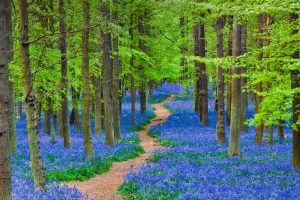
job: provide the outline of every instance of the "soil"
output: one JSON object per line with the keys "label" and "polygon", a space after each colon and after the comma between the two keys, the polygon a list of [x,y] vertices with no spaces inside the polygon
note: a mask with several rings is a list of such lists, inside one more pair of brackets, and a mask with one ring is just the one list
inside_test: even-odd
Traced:
{"label": "soil", "polygon": [[70,187],[74,187],[78,188],[85,197],[86,200],[90,198],[98,200],[120,200],[121,198],[117,193],[118,188],[121,186],[124,181],[124,176],[132,171],[137,168],[145,164],[155,150],[165,148],[160,146],[155,139],[149,136],[148,133],[150,127],[159,125],[165,121],[170,115],[169,109],[164,108],[164,103],[173,99],[173,97],[169,97],[169,98],[162,102],[157,104],[152,105],[155,110],[156,117],[150,121],[148,125],[144,126],[144,130],[138,132],[138,134],[141,139],[140,145],[144,147],[145,153],[141,154],[140,157],[121,162],[115,162],[112,166],[109,171],[103,174],[97,176],[87,181],[81,182],[72,182],[65,184]]}

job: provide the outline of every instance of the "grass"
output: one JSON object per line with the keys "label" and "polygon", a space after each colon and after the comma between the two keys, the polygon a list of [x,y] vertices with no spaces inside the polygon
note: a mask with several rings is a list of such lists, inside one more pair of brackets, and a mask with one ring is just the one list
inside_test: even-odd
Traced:
{"label": "grass", "polygon": [[[76,181],[83,181],[88,180],[96,176],[96,174],[102,174],[108,171],[109,171],[110,168],[113,162],[119,162],[128,160],[134,158],[138,157],[141,153],[144,153],[144,149],[140,146],[137,146],[134,152],[117,152],[112,156],[108,157],[105,159],[97,158],[93,158],[91,161],[91,165],[89,166],[82,166],[74,168],[71,168],[66,171],[57,171],[47,172],[46,175],[46,180],[59,181],[65,182]],[[139,142],[139,140],[134,141],[132,140],[129,142]],[[128,142],[130,141],[126,141],[126,143]]]}
{"label": "grass", "polygon": [[[133,152],[127,151],[129,152],[117,152],[111,156],[109,156],[105,159],[97,158],[92,158],[91,165],[87,166],[82,166],[74,168],[71,168],[65,171],[52,171],[46,173],[46,180],[60,181],[64,182],[77,181],[84,181],[94,177],[98,174],[98,175],[108,172],[113,162],[119,162],[128,160],[134,158],[139,157],[140,154],[144,153],[144,149],[140,146],[136,146]],[[150,123],[151,119],[155,118],[155,113],[146,120],[139,125],[128,130],[135,131],[140,131],[145,129],[142,127]],[[127,144],[139,144],[141,140],[138,137],[127,140],[121,140],[120,143]],[[48,155],[47,159],[52,162],[55,162],[56,156]]]}

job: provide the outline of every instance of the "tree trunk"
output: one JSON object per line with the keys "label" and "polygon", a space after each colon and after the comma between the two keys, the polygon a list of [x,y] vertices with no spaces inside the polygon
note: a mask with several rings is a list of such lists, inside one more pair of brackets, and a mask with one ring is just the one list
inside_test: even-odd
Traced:
{"label": "tree trunk", "polygon": [[[229,67],[226,71],[226,77],[227,75],[226,82],[226,121],[228,125],[230,124],[231,114],[231,101],[232,97],[231,93],[232,89],[232,69],[230,68]],[[228,17],[228,21],[230,28],[230,30],[228,40],[228,47],[227,56],[232,56],[232,37],[233,21],[232,16],[230,16]]]}
{"label": "tree trunk", "polygon": [[[134,55],[131,55],[130,65],[131,67],[130,87],[131,99],[131,108],[132,120],[132,124],[135,126],[137,124],[136,119],[136,111],[135,107],[136,97],[135,83],[134,72],[135,72],[134,65]],[[134,43],[133,28],[133,17],[134,19],[132,8],[134,0],[131,0],[131,10],[130,23],[129,34],[131,42],[131,49],[135,48],[134,47]]]}
{"label": "tree trunk", "polygon": [[[293,167],[298,168],[300,167],[300,127],[299,123],[300,117],[300,92],[298,91],[293,94],[292,106],[293,120],[293,153],[292,157],[293,161]],[[294,68],[291,72],[291,86],[293,90],[298,89],[300,88],[300,69],[295,67]],[[290,14],[290,22],[294,24],[293,25],[292,38],[296,37],[294,35],[298,34],[298,28],[297,30],[298,25],[299,15],[297,14]],[[293,55],[292,53],[292,58],[296,60],[300,58],[299,53],[299,42],[293,41],[293,46],[295,49]]]}
{"label": "tree trunk", "polygon": [[[146,85],[147,85],[146,81],[145,70],[147,63],[146,63],[142,61],[139,66],[138,68],[139,72],[140,83],[139,87],[140,103],[140,110],[141,114],[144,114],[146,111],[146,103],[147,99],[146,92]],[[147,18],[147,11],[144,11],[144,14],[139,16],[138,25],[138,31],[141,36],[146,36],[149,28],[145,25],[145,21]],[[139,41],[139,47],[146,55],[148,50],[148,49],[144,40],[145,39],[140,38]]]}
{"label": "tree trunk", "polygon": [[273,125],[270,125],[269,130],[270,137],[269,140],[269,147],[272,148],[273,146]]}
{"label": "tree trunk", "polygon": [[37,128],[38,122],[37,123],[38,116],[36,104],[37,100],[34,94],[33,87],[32,75],[29,56],[29,52],[28,21],[28,5],[27,0],[19,0],[20,28],[20,58],[22,65],[22,80],[24,87],[25,106],[27,123],[28,141],[29,145],[31,166],[35,189],[39,190],[43,190],[46,188],[45,177],[45,170],[44,168],[40,150],[40,142]]}
{"label": "tree trunk", "polygon": [[[18,107],[17,118],[19,121],[22,117],[22,101],[21,99],[18,103]],[[21,97],[24,95],[21,93],[20,96]]]}
{"label": "tree trunk", "polygon": [[50,108],[52,103],[51,100],[51,98],[47,97],[46,101],[47,103],[47,107],[44,112],[44,133],[49,134],[50,134],[51,130],[50,117],[51,119],[51,108]]}
{"label": "tree trunk", "polygon": [[106,144],[110,146],[114,146],[115,141],[114,138],[114,126],[113,115],[112,94],[112,82],[110,81],[112,77],[112,73],[111,52],[111,36],[110,32],[107,31],[107,27],[109,27],[110,21],[110,12],[104,1],[102,1],[101,6],[101,12],[103,15],[105,19],[105,26],[102,34],[103,38],[103,61],[102,78],[103,96],[104,102],[105,120],[106,142]]}
{"label": "tree trunk", "polygon": [[[218,120],[217,125],[217,139],[219,144],[225,144],[226,140],[225,133],[224,110],[224,72],[223,68],[220,64],[217,68],[217,98],[218,102],[217,107]],[[218,19],[215,26],[217,34],[217,52],[218,58],[222,58],[223,56],[223,35],[222,30],[225,24],[225,20],[222,18],[218,18]]]}
{"label": "tree trunk", "polygon": [[55,113],[54,112],[53,116],[52,120],[53,118],[52,125],[51,134],[50,143],[53,144],[56,142],[56,133],[57,119],[57,114]]}
{"label": "tree trunk", "polygon": [[84,139],[85,159],[89,159],[94,157],[94,152],[92,138],[90,120],[90,107],[91,109],[90,102],[90,83],[89,60],[89,37],[90,15],[90,8],[89,1],[87,0],[82,0],[83,16],[83,20],[82,43],[82,96],[83,101],[82,112],[82,125],[83,129]]}
{"label": "tree trunk", "polygon": [[[248,95],[247,91],[243,91],[242,93],[241,100],[241,132],[245,132],[244,133],[248,132],[248,126],[244,123],[247,121],[248,117]],[[246,50],[247,44],[247,29],[246,25],[243,25],[241,28],[241,53],[244,54],[246,53],[247,49]],[[246,66],[242,66],[241,69],[241,75],[242,73],[241,80],[241,85],[242,89],[244,89],[247,83],[246,72],[247,72],[247,68]]]}
{"label": "tree trunk", "polygon": [[9,121],[10,115],[10,102],[12,101],[11,97],[12,95],[9,89],[9,79],[8,72],[9,74],[8,64],[8,60],[7,43],[6,32],[7,34],[6,25],[7,15],[6,4],[4,1],[0,1],[0,153],[0,198],[6,200],[12,200],[12,179],[10,161],[10,119]]}
{"label": "tree trunk", "polygon": [[[95,125],[94,130],[95,128],[95,134],[101,134],[102,132],[102,107],[101,90],[101,78],[99,77],[95,77],[93,78],[93,82],[95,89]],[[99,70],[101,70],[100,68],[99,66]]]}
{"label": "tree trunk", "polygon": [[80,113],[79,115],[78,104],[80,96],[80,92],[76,91],[77,90],[73,87],[71,87],[72,99],[72,111],[70,119],[70,124],[74,124],[75,122],[76,131],[80,131],[81,130]]}
{"label": "tree trunk", "polygon": [[279,118],[277,125],[277,132],[278,136],[280,139],[284,139],[284,130],[283,126],[284,124],[284,120],[280,119]]}
{"label": "tree trunk", "polygon": [[234,58],[234,63],[232,71],[233,76],[232,81],[232,98],[230,128],[229,152],[229,156],[239,156],[240,154],[240,136],[241,104],[241,82],[239,77],[240,73],[240,69],[238,61],[236,57],[240,55],[241,55],[241,27],[238,23],[238,19],[235,15],[233,21],[233,39],[232,46],[233,50],[232,51]]}
{"label": "tree trunk", "polygon": [[[263,14],[260,14],[257,19],[258,19],[258,30],[259,34],[257,40],[257,48],[259,49],[258,58],[259,61],[262,61],[263,55],[262,49],[263,47],[263,40],[262,36],[263,32]],[[256,106],[256,113],[259,113],[260,111],[260,105],[263,99],[262,96],[262,82],[259,82],[257,85],[256,103],[255,108]],[[258,145],[262,145],[263,141],[263,128],[264,130],[263,122],[260,122],[256,127],[256,144]],[[259,74],[262,70],[262,68],[261,64],[259,64],[258,68],[258,72]]]}
{"label": "tree trunk", "polygon": [[[113,38],[113,85],[112,93],[113,93],[112,97],[113,111],[114,133],[115,141],[117,142],[121,139],[120,126],[120,111],[119,98],[120,94],[119,90],[120,82],[120,70],[119,49],[119,37],[118,32],[113,33],[115,34]],[[118,6],[119,0],[113,0],[114,8],[112,15],[114,24],[118,26]]]}
{"label": "tree trunk", "polygon": [[59,0],[59,22],[61,35],[60,38],[61,63],[61,100],[61,106],[59,114],[59,120],[58,122],[60,127],[59,134],[63,136],[64,142],[64,147],[67,148],[71,148],[71,140],[69,127],[68,118],[68,72],[67,59],[66,26],[65,16],[66,17],[65,11],[64,0]]}
{"label": "tree trunk", "polygon": [[[200,116],[200,121],[201,119],[201,103],[200,96],[201,78],[200,73],[201,73],[199,64],[200,65],[199,61],[195,61],[195,66],[196,70],[195,75],[196,78],[194,90],[194,108],[195,112],[197,112]],[[198,24],[193,27],[194,45],[194,56],[199,56],[199,24]]]}
{"label": "tree trunk", "polygon": [[[9,120],[10,150],[11,154],[15,154],[17,151],[17,141],[16,132],[15,103],[15,98],[13,82],[9,81],[9,88],[11,97],[10,98],[11,100],[9,106],[9,116],[10,122]],[[7,62],[11,61],[13,58],[13,34],[12,13],[12,4],[10,0],[4,0],[5,8],[6,8],[5,15],[5,21],[6,21],[5,25],[6,31],[5,29],[6,35],[5,33],[6,46],[7,50],[6,51],[7,58]]]}
{"label": "tree trunk", "polygon": [[[206,64],[204,63],[200,63],[200,74],[202,83],[201,86],[201,90],[200,92],[201,98],[200,98],[202,102],[201,103],[201,117],[203,125],[208,125],[208,78],[206,72]],[[205,42],[205,28],[203,24],[200,24],[199,31],[199,56],[204,58],[206,53]]]}

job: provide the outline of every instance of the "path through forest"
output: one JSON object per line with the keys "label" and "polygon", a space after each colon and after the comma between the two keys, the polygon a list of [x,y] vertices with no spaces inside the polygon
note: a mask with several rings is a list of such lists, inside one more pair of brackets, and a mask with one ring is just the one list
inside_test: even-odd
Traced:
{"label": "path through forest", "polygon": [[148,160],[153,152],[154,151],[163,147],[159,146],[155,140],[155,139],[149,136],[148,133],[150,127],[158,125],[165,121],[170,115],[169,109],[164,108],[163,104],[173,99],[173,97],[170,97],[163,102],[156,104],[151,105],[154,107],[156,116],[148,125],[144,126],[144,130],[138,132],[141,139],[140,145],[144,148],[145,152],[140,157],[121,162],[115,162],[112,166],[109,171],[101,175],[97,175],[96,177],[87,181],[81,182],[73,182],[66,184],[70,187],[75,187],[79,189],[85,196],[89,198],[93,198],[97,200],[120,200],[121,198],[117,194],[117,189],[121,186],[124,181],[124,176],[136,168],[140,167],[143,164]]}

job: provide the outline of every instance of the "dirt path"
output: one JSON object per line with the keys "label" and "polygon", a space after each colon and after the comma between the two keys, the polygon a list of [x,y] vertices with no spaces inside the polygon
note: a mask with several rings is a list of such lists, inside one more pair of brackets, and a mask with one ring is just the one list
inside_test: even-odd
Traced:
{"label": "dirt path", "polygon": [[170,113],[167,109],[163,107],[163,104],[173,99],[174,98],[170,97],[162,103],[157,104],[153,104],[155,111],[156,116],[148,125],[144,126],[144,130],[138,132],[141,139],[141,144],[145,150],[145,153],[140,155],[140,157],[121,162],[115,162],[112,166],[109,171],[105,173],[87,181],[81,182],[73,182],[66,184],[69,186],[78,188],[85,196],[99,200],[120,200],[121,198],[116,194],[117,190],[122,184],[124,181],[124,176],[134,169],[139,167],[149,159],[152,153],[156,150],[163,147],[158,145],[152,137],[148,136],[148,132],[150,127],[158,125],[165,121],[170,115]]}

